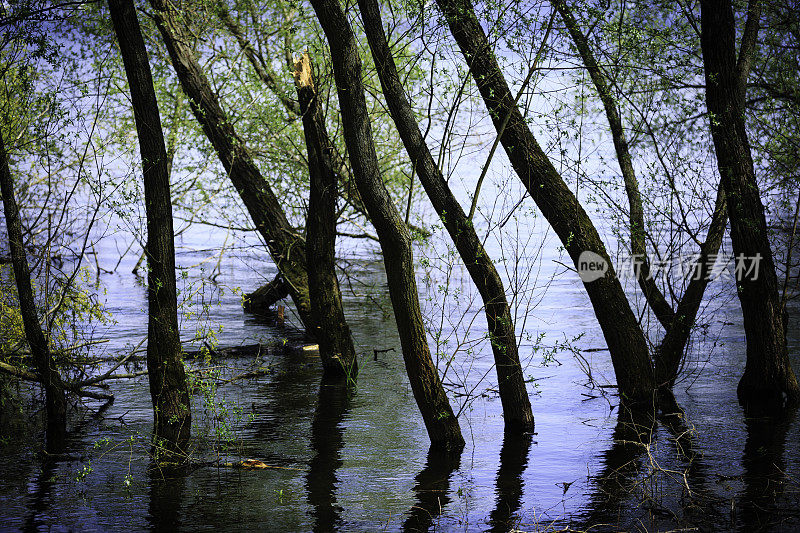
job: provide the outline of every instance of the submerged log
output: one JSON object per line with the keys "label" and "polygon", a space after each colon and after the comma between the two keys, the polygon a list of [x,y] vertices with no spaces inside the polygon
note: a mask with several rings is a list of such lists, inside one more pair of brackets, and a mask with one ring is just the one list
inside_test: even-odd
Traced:
{"label": "submerged log", "polygon": [[270,308],[283,299],[289,297],[289,286],[281,275],[277,275],[272,281],[250,293],[246,294],[244,299],[243,306],[246,312],[261,314],[269,314],[272,312]]}

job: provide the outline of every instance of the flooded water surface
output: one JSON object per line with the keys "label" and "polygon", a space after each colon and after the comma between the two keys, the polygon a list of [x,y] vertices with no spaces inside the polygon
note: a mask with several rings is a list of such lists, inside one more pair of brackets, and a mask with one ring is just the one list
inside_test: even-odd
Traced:
{"label": "flooded water surface", "polygon": [[[192,465],[180,472],[159,469],[148,455],[152,418],[147,377],[111,382],[116,401],[105,409],[90,399],[72,414],[66,453],[49,457],[42,452],[41,404],[20,388],[21,405],[4,410],[0,494],[0,526],[6,530],[46,531],[197,530],[330,531],[543,531],[689,530],[790,531],[800,529],[800,430],[794,413],[775,419],[747,419],[736,400],[736,385],[744,367],[744,336],[735,296],[717,299],[693,345],[692,372],[675,388],[686,418],[668,423],[629,419],[618,411],[610,360],[581,283],[573,273],[559,274],[558,247],[543,233],[534,233],[534,241],[547,243],[526,264],[503,272],[507,280],[534,272],[516,298],[521,352],[536,422],[536,434],[504,439],[502,414],[483,319],[462,271],[454,269],[443,297],[441,276],[420,274],[421,296],[432,331],[431,340],[468,444],[461,455],[429,454],[427,436],[407,381],[379,255],[366,252],[348,257],[347,268],[353,282],[343,281],[346,311],[361,358],[357,388],[352,392],[322,381],[320,360],[291,326],[296,322],[287,308],[287,326],[243,312],[237,286],[250,291],[273,275],[263,254],[232,253],[221,262],[215,284],[203,281],[215,267],[214,261],[190,268],[181,295],[192,300],[196,314],[183,318],[184,338],[213,329],[217,347],[247,346],[241,353],[214,352],[186,364],[199,384],[194,396]],[[117,322],[96,334],[109,340],[102,353],[111,357],[137,344],[146,331],[145,290],[129,272],[135,258],[127,258],[114,274],[103,275],[107,307]],[[178,261],[188,268],[208,258],[209,237],[199,232],[182,240]],[[800,313],[792,307],[789,332],[792,362],[798,368]],[[261,461],[267,468],[247,470],[230,466],[246,458]]]}

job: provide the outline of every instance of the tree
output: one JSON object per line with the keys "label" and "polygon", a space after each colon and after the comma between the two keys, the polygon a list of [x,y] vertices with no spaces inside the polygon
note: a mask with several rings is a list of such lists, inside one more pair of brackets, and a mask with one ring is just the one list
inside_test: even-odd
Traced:
{"label": "tree", "polygon": [[307,230],[307,262],[311,311],[317,329],[314,333],[319,342],[321,359],[326,373],[351,379],[356,377],[358,369],[352,338],[344,315],[338,279],[335,273],[337,177],[332,168],[331,157],[332,146],[323,119],[319,95],[315,87],[309,55],[305,52],[295,64],[294,76],[302,117],[308,156],[310,183]]}
{"label": "tree", "polygon": [[502,281],[491,259],[486,252],[472,225],[452,192],[428,149],[402,85],[383,28],[377,0],[359,0],[359,6],[369,44],[373,54],[389,109],[411,160],[412,167],[418,175],[442,222],[446,228],[482,297],[497,374],[500,398],[502,403],[506,430],[512,432],[533,432],[534,420],[519,359],[515,329]]}
{"label": "tree", "polygon": [[191,42],[176,18],[174,9],[164,0],[151,0],[155,21],[168,50],[174,68],[183,89],[189,98],[192,111],[215,150],[219,158],[268,247],[271,255],[288,287],[288,291],[292,298],[307,332],[313,335],[315,327],[310,310],[306,264],[305,242],[289,223],[273,191],[248,153],[248,149],[234,128],[233,124],[220,105],[219,101],[188,43]]}
{"label": "tree", "polygon": [[741,305],[747,342],[747,358],[745,370],[737,389],[740,402],[746,407],[780,409],[800,403],[800,389],[788,358],[784,315],[785,309],[780,302],[775,265],[768,236],[766,219],[754,168],[745,122],[745,102],[747,83],[757,38],[762,4],[757,0],[749,2],[742,40],[737,58],[736,47],[736,31],[732,5],[728,2],[702,0],[701,5],[701,42],[706,82],[706,101],[711,118],[710,125],[723,188],[728,199],[728,213],[731,225],[731,238],[734,254],[743,267],[737,283],[737,292]]}
{"label": "tree", "polygon": [[629,405],[652,405],[655,382],[646,339],[631,309],[602,240],[586,212],[539,145],[522,116],[469,0],[436,0],[464,57],[497,131],[511,164],[532,198],[555,231],[572,260],[576,269],[580,268],[581,255],[588,251],[608,266],[604,276],[584,284],[609,348],[621,398]]}
{"label": "tree", "polygon": [[147,220],[147,243],[145,247],[148,270],[148,327],[147,364],[154,415],[154,444],[158,458],[164,456],[170,461],[181,461],[185,459],[191,432],[191,409],[178,327],[173,223],[166,149],[146,49],[132,0],[109,0],[110,11],[125,67],[137,129],[142,162]]}
{"label": "tree", "polygon": [[13,181],[10,170],[4,141],[0,133],[0,191],[2,195],[12,264],[26,338],[32,353],[39,380],[44,388],[47,420],[47,446],[50,451],[62,447],[66,434],[66,402],[63,382],[57,370],[50,350],[49,343],[43,332],[37,312],[31,280],[31,275],[27,260],[19,209],[15,199]]}
{"label": "tree", "polygon": [[[643,201],[618,102],[613,90],[612,73],[607,73],[596,57],[588,38],[583,34],[568,3],[563,0],[553,0],[552,4],[559,13],[601,100],[612,136],[615,152],[624,183],[629,205],[630,250],[637,266],[634,273],[646,300],[665,332],[655,354],[655,378],[665,404],[675,408],[674,400],[669,393],[677,378],[692,328],[695,323],[705,291],[712,278],[710,274],[716,256],[721,246],[727,223],[725,193],[719,187],[708,231],[690,271],[692,277],[674,308],[657,284],[651,271],[646,241],[648,236],[645,222]],[[691,223],[683,218],[686,225]]]}
{"label": "tree", "polygon": [[458,421],[453,412],[430,354],[419,305],[410,236],[383,183],[375,150],[365,98],[359,53],[351,26],[337,0],[313,0],[312,4],[328,41],[342,116],[345,139],[357,186],[380,240],[391,298],[401,342],[404,360],[413,393],[426,425],[432,448],[459,450],[465,446]]}

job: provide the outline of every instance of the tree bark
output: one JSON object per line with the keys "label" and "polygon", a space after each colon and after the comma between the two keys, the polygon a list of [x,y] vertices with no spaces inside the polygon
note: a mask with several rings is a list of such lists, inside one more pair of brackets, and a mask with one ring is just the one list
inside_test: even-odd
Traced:
{"label": "tree bark", "polygon": [[109,0],[109,5],[129,84],[143,167],[145,202],[147,222],[147,239],[145,250],[148,263],[148,326],[147,367],[154,413],[154,446],[157,456],[172,462],[185,460],[191,431],[191,417],[190,400],[182,357],[177,314],[173,220],[166,152],[162,128],[147,53],[132,0]]}
{"label": "tree bark", "polygon": [[455,245],[483,300],[498,379],[500,397],[503,409],[506,430],[513,432],[534,432],[534,420],[519,358],[515,330],[502,281],[491,259],[484,249],[471,222],[452,193],[425,142],[403,88],[383,29],[377,0],[358,0],[366,34],[375,62],[389,110],[415,169],[426,192]]}
{"label": "tree bark", "polygon": [[269,283],[260,287],[253,292],[245,295],[243,306],[246,311],[254,313],[269,313],[269,308],[279,301],[289,296],[289,286],[279,272]]}
{"label": "tree bark", "polygon": [[172,62],[184,92],[188,95],[193,112],[215,150],[228,175],[244,203],[258,230],[264,239],[272,257],[288,286],[289,292],[307,332],[313,335],[315,327],[311,314],[306,267],[305,241],[290,225],[274,193],[249,154],[247,148],[220,105],[219,101],[188,43],[191,41],[176,19],[174,12],[166,0],[150,0],[156,24],[163,38]]}
{"label": "tree bark", "polygon": [[391,299],[395,314],[406,368],[413,393],[426,425],[432,448],[461,449],[464,445],[458,421],[453,412],[430,354],[419,304],[413,261],[410,235],[390,197],[380,174],[364,93],[361,64],[355,37],[348,21],[337,0],[312,0],[312,4],[329,43],[342,116],[344,136],[359,191],[380,239]]}
{"label": "tree bark", "polygon": [[2,195],[12,264],[26,339],[29,345],[38,376],[44,390],[47,420],[46,441],[47,450],[55,451],[63,446],[66,434],[66,402],[63,383],[51,354],[48,343],[39,321],[31,280],[31,275],[24,246],[22,225],[18,206],[16,202],[8,158],[2,134],[0,134],[0,191]]}
{"label": "tree bark", "polygon": [[746,268],[758,263],[758,270],[740,272],[736,279],[738,295],[742,309],[747,345],[746,368],[737,390],[740,403],[747,408],[781,409],[800,403],[800,389],[788,357],[784,317],[785,309],[779,297],[776,271],[768,236],[765,214],[756,178],[744,120],[746,82],[758,29],[760,2],[751,0],[738,61],[736,55],[736,29],[731,2],[701,0],[701,43],[706,82],[706,99],[711,121],[710,126],[723,188],[727,197],[733,251],[737,261],[743,260]]}
{"label": "tree bark", "polygon": [[340,287],[335,269],[335,253],[337,214],[337,177],[331,165],[331,145],[325,125],[320,103],[313,79],[310,58],[306,52],[295,64],[294,78],[303,118],[303,128],[307,149],[310,180],[310,191],[307,222],[307,260],[311,310],[317,329],[314,336],[318,339],[324,371],[327,375],[354,379],[359,372],[352,337],[343,311]]}
{"label": "tree bark", "polygon": [[[604,245],[586,212],[553,166],[528,127],[516,104],[469,0],[436,0],[465,58],[497,130],[502,131],[501,142],[516,172],[544,216],[552,226],[577,268],[581,254],[588,251],[596,254],[608,265],[604,277],[584,283],[610,352],[621,397],[627,405],[652,405],[655,382],[646,340],[635,316],[631,309]],[[501,127],[506,119],[506,128]]]}

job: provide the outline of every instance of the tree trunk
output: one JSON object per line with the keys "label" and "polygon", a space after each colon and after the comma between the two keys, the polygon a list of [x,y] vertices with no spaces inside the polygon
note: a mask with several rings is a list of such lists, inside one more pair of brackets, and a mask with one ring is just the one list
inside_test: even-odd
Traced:
{"label": "tree trunk", "polygon": [[[505,80],[485,34],[476,17],[472,3],[468,0],[436,0],[465,58],[497,130],[502,131],[501,142],[516,172],[544,216],[552,226],[578,269],[582,252],[593,252],[607,267],[605,274],[598,279],[584,283],[610,352],[621,397],[626,404],[648,406],[653,402],[654,380],[646,339],[628,302],[603,243],[589,217],[538,144],[518,108]],[[501,128],[507,118],[506,128]]]}
{"label": "tree trunk", "polygon": [[47,418],[46,446],[49,451],[59,450],[64,444],[66,433],[66,402],[63,383],[52,358],[48,343],[40,324],[33,293],[30,269],[27,261],[20,215],[14,194],[13,179],[10,172],[9,163],[2,135],[0,133],[0,191],[2,195],[12,264],[26,339],[29,345],[38,376],[45,393],[46,414]]}
{"label": "tree trunk", "polygon": [[304,240],[290,225],[274,193],[250,156],[244,143],[221,107],[219,101],[188,43],[191,39],[180,26],[166,0],[150,0],[156,24],[163,38],[183,90],[189,96],[191,108],[217,153],[219,158],[269,249],[271,255],[288,286],[290,294],[307,332],[313,335],[315,328],[311,314],[306,267],[306,253]]}
{"label": "tree trunk", "polygon": [[359,0],[359,6],[367,36],[390,112],[415,169],[427,194],[453,241],[483,300],[498,379],[500,397],[503,409],[506,430],[516,432],[534,432],[534,420],[518,353],[515,330],[502,281],[476,233],[472,224],[455,198],[431,155],[419,128],[403,88],[382,27],[379,6],[376,0]]}
{"label": "tree trunk", "polygon": [[453,412],[430,354],[418,300],[410,236],[383,183],[375,151],[364,93],[361,64],[356,41],[351,27],[337,0],[312,0],[312,4],[329,43],[342,116],[344,136],[359,191],[380,239],[391,299],[395,314],[406,367],[412,390],[426,425],[432,448],[461,449],[464,445],[458,421]]}
{"label": "tree trunk", "polygon": [[148,263],[148,327],[147,366],[154,413],[154,447],[158,456],[172,462],[185,460],[191,429],[191,411],[185,371],[182,360],[177,314],[173,221],[166,153],[159,112],[145,46],[132,0],[109,0],[109,5],[127,76],[138,136],[143,168],[147,232],[145,251]]}
{"label": "tree trunk", "polygon": [[[727,197],[733,251],[737,262],[737,291],[742,309],[747,345],[746,369],[738,387],[739,400],[745,407],[779,409],[800,403],[800,389],[788,357],[784,317],[785,310],[779,298],[776,272],[768,236],[765,214],[756,179],[744,120],[746,83],[755,40],[757,36],[760,7],[758,2],[751,2],[738,62],[735,49],[736,31],[731,2],[702,0],[701,5],[701,42],[706,82],[706,100],[711,119],[711,131],[723,188]],[[747,270],[757,264],[758,269]]]}
{"label": "tree trunk", "polygon": [[317,328],[315,336],[319,343],[324,372],[329,375],[354,379],[358,371],[358,367],[352,337],[343,312],[340,288],[335,269],[335,254],[337,211],[337,178],[332,168],[330,159],[331,145],[325,125],[317,92],[314,84],[310,59],[307,52],[296,62],[294,76],[300,107],[302,111],[305,141],[307,146],[310,181],[310,192],[307,222],[307,258],[311,311]]}
{"label": "tree trunk", "polygon": [[249,312],[263,314],[268,313],[270,308],[279,301],[289,296],[289,286],[279,272],[269,283],[258,288],[253,292],[245,295],[243,305],[244,309]]}

